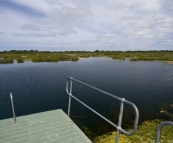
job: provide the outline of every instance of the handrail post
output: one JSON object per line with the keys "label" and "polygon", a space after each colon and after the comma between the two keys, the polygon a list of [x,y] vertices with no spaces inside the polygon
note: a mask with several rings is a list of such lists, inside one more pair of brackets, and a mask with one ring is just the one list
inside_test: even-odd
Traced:
{"label": "handrail post", "polygon": [[70,118],[70,114],[71,102],[72,90],[72,78],[68,78],[70,79],[70,88],[69,97],[68,110],[68,115]]}
{"label": "handrail post", "polygon": [[124,103],[122,102],[126,99],[122,98],[121,105],[120,106],[120,110],[119,117],[117,130],[116,137],[116,142],[114,143],[118,143],[119,141],[120,132],[122,121],[123,113],[124,107]]}
{"label": "handrail post", "polygon": [[16,115],[15,114],[13,101],[12,93],[10,93],[11,102],[13,115],[14,124],[15,126],[17,122],[16,119]]}
{"label": "handrail post", "polygon": [[155,142],[155,143],[159,143],[161,130],[164,126],[168,125],[172,125],[173,127],[173,122],[167,121],[163,122],[157,127],[156,135]]}
{"label": "handrail post", "polygon": [[[73,77],[69,77],[66,84],[66,91],[69,96],[68,112],[68,116],[70,116],[71,99],[72,98],[74,99],[90,110],[103,119],[113,126],[117,129],[116,139],[116,143],[118,143],[119,139],[120,133],[121,132],[129,136],[134,135],[137,130],[139,116],[139,112],[136,106],[136,105],[129,101],[125,100],[125,98],[121,98],[119,97],[102,90],[87,84],[72,78]],[[72,94],[72,81],[76,82],[93,89],[105,94],[111,97],[120,101],[121,102],[119,116],[118,125],[115,124],[109,120],[99,113],[93,109],[77,98],[73,95]],[[135,120],[133,128],[134,129],[130,132],[128,132],[123,129],[122,128],[121,126],[122,122],[124,106],[125,103],[129,105],[134,109],[135,113]],[[69,82],[70,84],[70,89],[69,86]]]}

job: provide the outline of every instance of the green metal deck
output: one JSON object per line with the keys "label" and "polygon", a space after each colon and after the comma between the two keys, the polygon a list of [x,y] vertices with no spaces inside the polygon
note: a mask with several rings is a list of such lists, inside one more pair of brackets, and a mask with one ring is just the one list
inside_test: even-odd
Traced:
{"label": "green metal deck", "polygon": [[21,116],[17,117],[17,123],[15,126],[13,123],[13,118],[8,119],[0,120],[0,143],[91,143],[91,142],[88,138],[76,125],[61,109],[57,109],[59,110],[55,110],[37,113],[24,116]]}

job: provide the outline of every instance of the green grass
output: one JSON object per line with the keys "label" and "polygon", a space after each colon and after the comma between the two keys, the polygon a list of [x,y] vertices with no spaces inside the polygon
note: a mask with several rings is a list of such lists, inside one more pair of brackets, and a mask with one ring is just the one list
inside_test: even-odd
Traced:
{"label": "green grass", "polygon": [[24,61],[24,59],[20,58],[19,58],[15,60],[19,63],[23,63]]}
{"label": "green grass", "polygon": [[1,58],[0,60],[0,64],[12,64],[13,63],[13,59],[9,58]]}
{"label": "green grass", "polygon": [[[139,125],[136,133],[132,136],[126,136],[125,134],[121,134],[119,143],[154,143],[156,132],[157,127],[161,122],[166,121],[173,121],[173,104],[164,104],[158,113],[157,112],[158,116],[154,118],[151,118],[149,117],[141,122],[139,122]],[[89,131],[89,129],[85,128],[87,129],[83,130],[91,140],[95,143],[113,143],[115,142],[116,132],[114,127],[112,131],[112,129],[106,132],[103,132],[107,129],[106,124],[99,124],[98,127],[98,131],[99,129],[101,134],[94,132]],[[161,134],[160,143],[173,143],[173,126],[164,126],[161,131]],[[132,123],[128,122],[129,118],[126,118],[127,122],[122,122],[122,125],[127,124],[128,124],[131,126],[124,126],[123,129],[130,132],[133,127],[131,125],[133,125],[133,121]],[[128,112],[131,114],[133,113],[129,110]],[[147,116],[151,116],[153,115],[149,115]]]}
{"label": "green grass", "polygon": [[[137,133],[132,136],[127,136],[123,134],[121,134],[119,143],[154,143],[154,139],[155,140],[157,126],[161,123],[161,120],[155,119],[157,120],[145,121],[138,127]],[[166,126],[162,128],[161,133],[160,143],[172,143],[173,141],[173,127],[171,126]],[[113,143],[115,142],[116,132],[114,132],[116,131],[105,134],[101,136],[95,137],[93,140],[94,143]]]}
{"label": "green grass", "polygon": [[10,51],[6,51],[0,52],[0,63],[2,64],[9,63],[13,63],[13,59],[14,61],[16,59],[18,63],[21,63],[28,60],[35,62],[49,62],[68,61],[78,61],[80,56],[82,58],[93,57],[109,57],[113,59],[124,60],[127,58],[131,60],[132,61],[166,61],[173,62],[173,51],[124,51],[126,52],[118,51],[99,51],[97,50],[93,52],[85,51],[73,51],[57,52],[53,52],[45,51],[43,52],[35,50],[25,51],[27,50],[19,51],[14,50]]}

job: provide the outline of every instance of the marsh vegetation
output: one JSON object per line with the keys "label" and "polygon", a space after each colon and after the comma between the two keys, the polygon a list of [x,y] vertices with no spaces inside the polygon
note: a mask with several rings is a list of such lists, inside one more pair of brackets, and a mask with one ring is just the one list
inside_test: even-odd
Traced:
{"label": "marsh vegetation", "polygon": [[[161,120],[155,119],[157,120],[146,121],[141,124],[138,128],[137,133],[132,136],[127,136],[123,134],[120,135],[119,143],[154,143],[155,139],[157,126],[161,123]],[[173,139],[172,132],[173,134],[173,127],[169,126],[165,126],[161,131],[161,134],[160,143],[172,143]],[[94,138],[93,141],[95,143],[113,143],[115,142],[116,132],[114,131]]]}
{"label": "marsh vegetation", "polygon": [[[157,119],[146,120],[142,122],[139,122],[139,125],[137,131],[134,135],[130,136],[127,136],[123,134],[120,135],[120,139],[119,142],[122,143],[152,143],[155,141],[156,131],[157,128],[160,123],[164,121],[173,121],[173,104],[167,104],[169,105],[164,105],[159,114],[158,115]],[[116,131],[112,131],[92,138],[93,142],[96,143],[115,143]],[[173,141],[173,135],[172,137],[173,131],[173,127],[169,125],[170,126],[164,126],[162,130],[161,129],[161,134],[160,143],[172,143]],[[128,130],[129,132],[132,130],[125,127],[127,131]],[[88,131],[87,133],[89,133]]]}
{"label": "marsh vegetation", "polygon": [[15,60],[19,63],[23,63],[24,61],[41,62],[49,62],[68,61],[77,61],[80,59],[78,58],[97,57],[109,57],[113,59],[117,59],[122,60],[128,59],[132,61],[166,61],[173,62],[173,51],[123,51],[125,52],[119,51],[99,51],[97,50],[93,52],[85,51],[75,51],[55,52],[45,51],[29,50],[31,51],[22,50],[20,51],[13,50],[9,51],[4,51],[0,52],[0,63],[3,64],[9,63],[13,63],[13,60]]}

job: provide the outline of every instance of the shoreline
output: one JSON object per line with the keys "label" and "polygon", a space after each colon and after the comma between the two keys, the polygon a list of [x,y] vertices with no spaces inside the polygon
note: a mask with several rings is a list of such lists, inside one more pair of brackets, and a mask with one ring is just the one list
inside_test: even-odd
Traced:
{"label": "shoreline", "polygon": [[155,60],[153,61],[161,62],[165,62],[171,64],[173,64],[173,61],[165,61],[159,60]]}
{"label": "shoreline", "polygon": [[[144,143],[145,142],[147,143],[154,142],[156,135],[156,131],[157,127],[160,123],[164,121],[165,120],[156,119],[154,120],[148,120],[144,121],[140,126],[139,124],[137,131],[134,135],[130,136],[128,136],[124,134],[120,134],[120,137],[119,142],[124,142],[133,143],[140,142]],[[115,141],[116,131],[112,131],[107,133],[99,136],[94,137],[93,140],[94,143],[103,143],[101,142],[108,143],[114,143]],[[161,133],[161,137],[162,141],[167,142],[172,142],[173,137],[172,137],[171,133],[172,135],[173,128],[170,128],[169,126],[165,126]],[[129,130],[130,132],[130,129]]]}
{"label": "shoreline", "polygon": [[[130,59],[132,58],[125,58],[124,56],[124,59],[118,58],[114,58],[110,56],[93,56],[98,58],[100,57],[107,58],[111,58],[113,60],[126,60],[126,59],[130,61],[132,61]],[[158,62],[165,62],[169,64],[173,64],[173,61],[158,60],[146,60],[149,61],[153,62],[151,61]],[[87,58],[93,57],[91,56],[87,56],[89,57],[76,57],[79,59],[77,60],[76,61],[88,59]],[[18,63],[24,63],[26,61],[32,61],[34,63],[32,60],[33,59],[23,59],[21,62],[20,59]],[[8,62],[10,63],[6,62],[0,62],[0,64],[13,64],[13,62]],[[144,60],[137,60],[134,62],[141,61],[146,61]],[[37,61],[40,62],[45,62],[50,63],[47,61]],[[65,61],[63,60],[59,59],[61,60],[58,60],[57,62],[61,61]],[[73,61],[69,59],[70,60],[64,60],[67,61]],[[55,61],[51,61],[54,62],[55,62]],[[16,58],[15,60],[17,60]]]}
{"label": "shoreline", "polygon": [[166,61],[167,63],[172,64],[173,64],[173,61]]}
{"label": "shoreline", "polygon": [[85,60],[87,58],[82,57],[78,57],[79,60]]}

